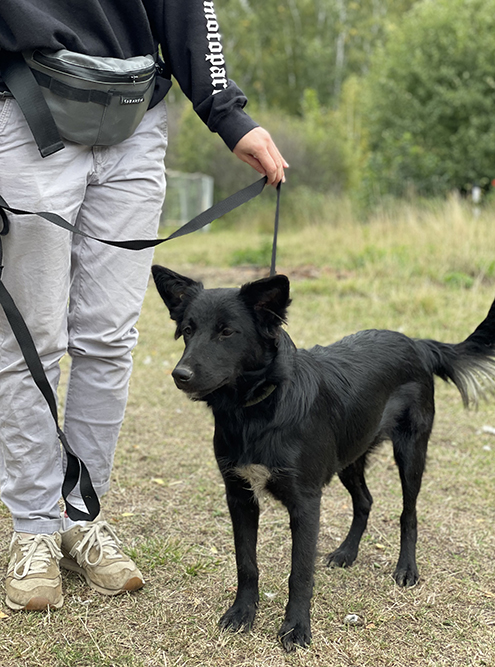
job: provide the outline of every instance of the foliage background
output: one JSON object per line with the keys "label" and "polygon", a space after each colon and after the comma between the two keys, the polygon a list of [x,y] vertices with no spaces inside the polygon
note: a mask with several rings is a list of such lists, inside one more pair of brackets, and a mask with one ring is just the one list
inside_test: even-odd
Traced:
{"label": "foliage background", "polygon": [[495,127],[493,121],[493,109],[495,105],[494,51],[495,35],[495,3],[489,0],[450,0],[418,3],[401,24],[392,28],[387,42],[378,52],[366,84],[369,97],[366,103],[366,120],[369,133],[369,153],[368,174],[382,191],[402,195],[411,187],[423,195],[445,194],[452,189],[469,190],[472,183],[487,186],[495,173],[494,165]]}
{"label": "foliage background", "polygon": [[[368,216],[373,207],[388,197],[443,197],[454,189],[469,194],[474,183],[481,186],[487,194],[495,173],[495,132],[492,121],[495,98],[495,0],[362,0],[292,0],[268,3],[261,0],[217,0],[216,7],[222,29],[229,74],[249,96],[249,113],[271,132],[290,165],[289,176],[290,189],[348,197],[361,215]],[[172,125],[168,165],[174,169],[203,172],[214,176],[218,198],[235,190],[238,183],[250,179],[250,172],[230,157],[217,136],[207,134],[176,86],[170,98]]]}

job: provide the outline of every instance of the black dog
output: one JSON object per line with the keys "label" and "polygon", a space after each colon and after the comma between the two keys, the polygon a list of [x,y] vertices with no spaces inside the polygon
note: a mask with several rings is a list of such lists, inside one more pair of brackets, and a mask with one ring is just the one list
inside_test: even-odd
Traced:
{"label": "black dog", "polygon": [[373,501],[364,479],[366,460],[371,450],[384,440],[391,440],[402,483],[403,501],[400,554],[393,578],[402,586],[413,586],[419,578],[415,555],[417,535],[416,500],[419,492],[434,415],[434,375],[453,382],[459,390],[465,405],[477,398],[483,378],[491,384],[495,375],[495,301],[481,325],[461,344],[445,344],[430,340],[413,340],[397,332],[372,330],[360,332],[332,345],[298,351],[282,327],[289,303],[289,281],[283,274],[254,282],[237,289],[204,289],[202,284],[156,265],[152,272],[159,292],[177,325],[176,337],[184,336],[185,352],[172,374],[177,386],[195,400],[204,400],[212,409],[215,420],[214,452],[225,483],[234,534],[238,579],[237,599],[220,620],[222,628],[247,629],[253,624],[258,603],[258,574],[256,550],[259,509],[255,493],[265,488],[288,508],[292,538],[292,568],[289,580],[289,598],[279,636],[286,651],[310,644],[310,609],[322,487],[337,473],[352,497],[354,514],[350,531],[341,546],[328,556],[328,563],[347,567],[354,562]]}

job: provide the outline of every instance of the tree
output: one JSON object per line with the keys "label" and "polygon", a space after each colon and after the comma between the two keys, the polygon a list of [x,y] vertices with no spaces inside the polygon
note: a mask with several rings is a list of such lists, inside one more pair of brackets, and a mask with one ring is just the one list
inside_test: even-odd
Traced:
{"label": "tree", "polygon": [[315,90],[320,104],[337,106],[343,83],[348,75],[366,73],[374,48],[381,43],[389,23],[398,20],[406,10],[414,4],[415,0],[291,0],[271,2],[264,0],[224,0],[217,2],[217,13],[224,31],[225,49],[230,72],[248,95],[250,100],[265,108],[275,107],[291,113],[301,113],[305,90]]}
{"label": "tree", "polygon": [[416,5],[399,26],[390,31],[386,45],[374,61],[367,83],[368,90],[363,122],[367,129],[370,154],[367,172],[367,182],[380,191],[402,196],[410,188],[423,195],[442,194],[453,189],[462,189],[474,183],[483,184],[495,176],[495,55],[493,47],[495,36],[495,0],[425,0]]}

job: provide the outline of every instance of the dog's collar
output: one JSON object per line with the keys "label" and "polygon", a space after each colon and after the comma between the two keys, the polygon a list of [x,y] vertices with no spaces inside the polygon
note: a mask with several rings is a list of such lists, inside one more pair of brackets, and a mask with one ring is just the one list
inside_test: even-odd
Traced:
{"label": "dog's collar", "polygon": [[263,389],[260,394],[252,398],[245,403],[244,403],[243,407],[250,407],[260,403],[273,393],[277,386],[272,384],[268,384],[263,387]]}

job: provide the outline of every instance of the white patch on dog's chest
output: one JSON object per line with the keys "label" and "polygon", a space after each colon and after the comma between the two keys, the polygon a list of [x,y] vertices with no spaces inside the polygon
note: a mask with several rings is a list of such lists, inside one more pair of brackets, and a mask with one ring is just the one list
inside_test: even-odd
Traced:
{"label": "white patch on dog's chest", "polygon": [[271,476],[271,471],[266,466],[259,464],[248,464],[250,465],[240,466],[235,468],[236,474],[246,480],[249,484],[257,500],[263,496],[266,492],[266,485]]}

